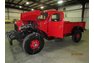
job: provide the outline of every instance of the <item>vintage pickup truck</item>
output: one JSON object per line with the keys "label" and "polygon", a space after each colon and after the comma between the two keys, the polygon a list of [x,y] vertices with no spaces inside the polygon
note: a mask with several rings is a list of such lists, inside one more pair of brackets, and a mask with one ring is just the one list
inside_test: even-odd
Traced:
{"label": "vintage pickup truck", "polygon": [[72,36],[72,40],[77,43],[81,40],[82,34],[82,33],[85,29],[85,22],[75,22],[65,21],[64,18],[64,12],[59,11],[55,10],[47,10],[45,11],[36,10],[27,12],[21,14],[21,16],[20,20],[16,21],[14,25],[15,30],[8,32],[7,31],[7,35],[9,39],[11,46],[12,44],[12,40],[17,39],[20,43],[21,41],[24,50],[29,54],[35,54],[41,51],[44,46],[44,38],[49,39],[47,40],[51,39],[60,38],[64,38],[66,36]]}

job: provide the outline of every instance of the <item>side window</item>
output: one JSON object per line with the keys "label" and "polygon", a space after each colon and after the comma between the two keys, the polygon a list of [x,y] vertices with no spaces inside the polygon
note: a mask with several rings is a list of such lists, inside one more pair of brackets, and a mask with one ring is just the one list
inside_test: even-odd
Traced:
{"label": "side window", "polygon": [[60,14],[53,14],[51,18],[51,21],[56,21],[54,22],[60,21]]}

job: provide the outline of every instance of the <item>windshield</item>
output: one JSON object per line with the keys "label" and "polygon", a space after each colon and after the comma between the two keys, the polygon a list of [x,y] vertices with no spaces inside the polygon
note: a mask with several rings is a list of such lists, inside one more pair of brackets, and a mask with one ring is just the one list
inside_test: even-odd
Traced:
{"label": "windshield", "polygon": [[42,14],[38,16],[38,20],[45,20],[47,18],[48,14],[46,13],[42,13]]}

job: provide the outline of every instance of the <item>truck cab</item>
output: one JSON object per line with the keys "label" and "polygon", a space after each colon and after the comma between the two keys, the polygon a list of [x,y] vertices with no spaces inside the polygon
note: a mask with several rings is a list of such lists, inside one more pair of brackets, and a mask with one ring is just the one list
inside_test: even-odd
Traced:
{"label": "truck cab", "polygon": [[55,37],[59,38],[63,38],[63,29],[64,17],[64,13],[62,12],[58,12],[54,10],[50,11],[46,11],[40,15],[38,17],[38,23],[39,27],[38,28],[44,32],[49,36],[51,36],[57,38]]}

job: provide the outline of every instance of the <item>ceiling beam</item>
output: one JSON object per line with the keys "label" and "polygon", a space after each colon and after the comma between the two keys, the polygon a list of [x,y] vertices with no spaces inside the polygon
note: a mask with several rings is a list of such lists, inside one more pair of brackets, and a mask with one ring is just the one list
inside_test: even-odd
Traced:
{"label": "ceiling beam", "polygon": [[15,0],[10,1],[13,3]]}
{"label": "ceiling beam", "polygon": [[30,6],[34,4],[36,4],[34,2],[28,5],[26,6]]}
{"label": "ceiling beam", "polygon": [[[27,8],[28,12],[30,9],[31,10],[32,7],[29,7],[22,4],[13,3],[9,2],[5,2],[5,7],[10,7],[12,8],[15,7],[13,8],[20,9],[24,8],[22,9],[26,8],[25,11]],[[17,6],[22,6],[22,8],[16,7]],[[38,8],[33,8],[36,9]],[[13,5],[14,5],[15,6],[13,6]],[[29,9],[29,10],[28,10],[28,9]]]}
{"label": "ceiling beam", "polygon": [[10,0],[7,1],[10,2]]}
{"label": "ceiling beam", "polygon": [[21,0],[17,2],[17,4],[21,3],[23,0]]}
{"label": "ceiling beam", "polygon": [[20,6],[25,7],[31,8],[27,6],[23,6],[22,4],[13,3],[9,2],[5,2],[6,6],[7,5],[9,4],[11,7],[11,4]]}
{"label": "ceiling beam", "polygon": [[[53,8],[56,9],[58,7],[56,6],[52,6],[54,5],[47,4],[43,2],[37,1],[39,2],[35,2],[34,0],[34,3],[38,3],[37,4],[45,6],[49,8]],[[49,2],[51,1],[47,1],[45,2]],[[32,0],[29,1],[33,2]]]}
{"label": "ceiling beam", "polygon": [[26,2],[24,2],[21,6],[30,8],[27,6],[25,6]]}
{"label": "ceiling beam", "polygon": [[7,5],[4,6],[7,8],[11,8],[20,10],[29,11],[31,11],[29,9],[19,8],[13,6]]}
{"label": "ceiling beam", "polygon": [[72,5],[79,4],[81,3],[77,2],[77,0],[73,0],[69,1],[62,3],[63,4],[59,6],[58,4],[59,9],[61,7]]}
{"label": "ceiling beam", "polygon": [[89,2],[89,0],[76,0],[83,5],[84,4]]}
{"label": "ceiling beam", "polygon": [[[29,5],[25,5],[26,3],[20,4],[23,0],[21,0],[16,3],[13,3],[13,1],[15,1],[15,0],[12,0],[11,2],[9,2],[10,0],[8,0],[8,2],[5,2],[5,5],[7,8],[8,6],[12,8],[21,9],[21,10],[31,10],[32,7],[33,9],[40,9],[41,10],[39,7],[36,7],[36,6],[43,5],[45,8],[44,8],[44,11],[45,9],[57,9],[61,7],[68,6],[68,5],[80,4],[80,2],[83,2],[82,0],[70,0],[70,1],[67,1],[63,3],[62,4],[61,6],[57,5],[56,3],[55,5],[51,5],[53,3],[58,2],[53,0],[53,2],[48,4],[46,4],[47,2],[51,2],[47,0],[47,1],[41,2],[40,0],[39,2],[34,2],[34,1],[30,0],[30,2],[32,2],[32,3],[30,3]],[[23,8],[20,8],[15,6],[22,6]],[[89,0],[85,0],[87,3]],[[33,6],[33,4],[35,4],[36,3],[36,5]],[[78,1],[80,1],[78,2]],[[51,0],[52,1],[52,0]],[[35,8],[34,8],[35,7]]]}

